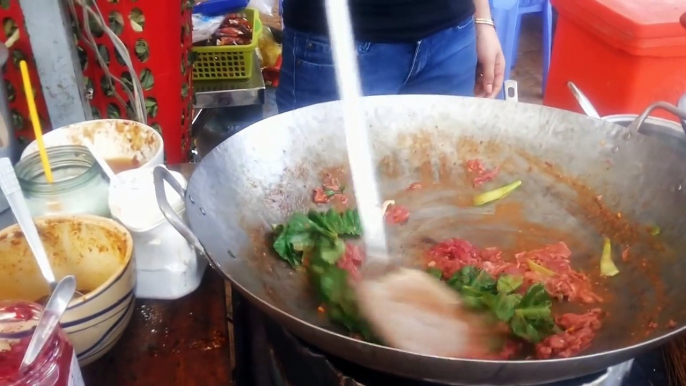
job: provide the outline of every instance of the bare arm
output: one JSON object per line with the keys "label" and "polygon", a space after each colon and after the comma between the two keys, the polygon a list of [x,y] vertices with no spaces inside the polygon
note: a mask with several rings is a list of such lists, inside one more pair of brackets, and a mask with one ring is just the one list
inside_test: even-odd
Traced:
{"label": "bare arm", "polygon": [[479,97],[485,97],[492,98],[496,97],[502,87],[505,65],[505,61],[495,28],[492,25],[486,24],[477,19],[492,19],[489,2],[489,0],[473,0],[475,7],[475,13],[474,17],[478,20],[475,26],[477,42],[478,74],[475,87],[475,95]]}
{"label": "bare arm", "polygon": [[473,15],[477,18],[482,18],[491,19],[491,14],[489,2],[488,0],[473,0],[475,7],[475,15]]}

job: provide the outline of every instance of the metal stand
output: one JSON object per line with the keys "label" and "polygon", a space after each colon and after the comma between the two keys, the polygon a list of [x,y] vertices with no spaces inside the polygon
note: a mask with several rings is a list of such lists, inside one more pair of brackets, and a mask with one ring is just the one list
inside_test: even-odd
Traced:
{"label": "metal stand", "polygon": [[260,60],[256,57],[254,61],[254,67],[251,79],[238,81],[198,81],[194,82],[196,112],[192,124],[192,136],[195,145],[194,154],[195,161],[198,161],[219,143],[251,124],[276,113],[275,103],[269,103],[267,93],[273,98],[273,93],[267,92],[260,68]]}
{"label": "metal stand", "polygon": [[194,81],[195,99],[194,108],[199,109],[235,107],[265,104],[265,86],[260,67],[260,61],[256,56],[253,62],[253,70],[252,77],[247,80],[199,81]]}

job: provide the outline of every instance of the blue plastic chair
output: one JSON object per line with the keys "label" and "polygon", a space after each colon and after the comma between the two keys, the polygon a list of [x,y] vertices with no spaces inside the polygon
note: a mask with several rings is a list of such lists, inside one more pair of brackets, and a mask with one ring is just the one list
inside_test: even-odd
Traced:
{"label": "blue plastic chair", "polygon": [[[543,45],[542,49],[543,59],[543,69],[542,90],[544,94],[546,88],[548,73],[550,65],[552,45],[553,23],[552,5],[549,0],[520,0],[517,19],[517,24],[515,34],[515,43],[513,51],[514,55],[511,62],[512,68],[516,64],[519,41],[519,37],[521,32],[521,25],[522,15],[533,13],[541,13],[543,18]],[[505,0],[492,0],[497,3]]]}
{"label": "blue plastic chair", "polygon": [[[504,80],[509,80],[512,67],[510,64],[516,59],[517,33],[517,25],[519,16],[520,0],[490,0],[492,17],[496,26],[498,37],[501,43],[506,63],[506,67],[504,76]],[[500,99],[504,99],[504,91],[499,94]]]}

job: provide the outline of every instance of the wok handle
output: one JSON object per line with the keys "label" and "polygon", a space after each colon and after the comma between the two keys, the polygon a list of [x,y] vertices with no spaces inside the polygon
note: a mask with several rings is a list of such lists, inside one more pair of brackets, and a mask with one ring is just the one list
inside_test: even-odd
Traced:
{"label": "wok handle", "polygon": [[[647,109],[630,124],[629,128],[637,132],[641,126],[648,117],[654,110],[658,109],[662,109],[667,111],[679,117],[682,122],[682,126],[686,126],[683,121],[686,120],[686,110],[683,110],[669,103],[665,102],[656,102],[648,107]],[[685,134],[686,132],[686,127],[683,127]]]}
{"label": "wok handle", "polygon": [[186,191],[167,169],[163,166],[156,166],[153,172],[156,198],[161,212],[170,224],[187,240],[197,253],[207,260],[213,269],[218,269],[216,264],[207,254],[199,240],[183,221],[179,217],[168,202],[164,185],[165,181],[185,200]]}

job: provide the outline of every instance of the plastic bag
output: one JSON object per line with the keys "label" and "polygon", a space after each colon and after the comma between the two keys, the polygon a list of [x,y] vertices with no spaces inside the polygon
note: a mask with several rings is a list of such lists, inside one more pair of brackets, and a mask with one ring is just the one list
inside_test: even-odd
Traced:
{"label": "plastic bag", "polygon": [[247,7],[248,5],[248,0],[207,0],[209,1],[197,2],[193,9],[193,13],[197,13],[212,16],[224,15],[237,12]]}
{"label": "plastic bag", "polygon": [[275,41],[271,29],[265,26],[260,36],[258,42],[258,55],[264,68],[267,68],[275,66],[279,57],[282,53],[282,46]]}
{"label": "plastic bag", "polygon": [[206,40],[210,38],[217,30],[220,26],[224,19],[224,16],[208,16],[201,14],[197,14],[193,13],[192,16],[192,23],[193,27],[192,36],[192,42],[194,43]]}
{"label": "plastic bag", "polygon": [[276,1],[270,0],[250,0],[248,7],[258,10],[262,14],[270,16],[274,15],[273,14],[273,7]]}

